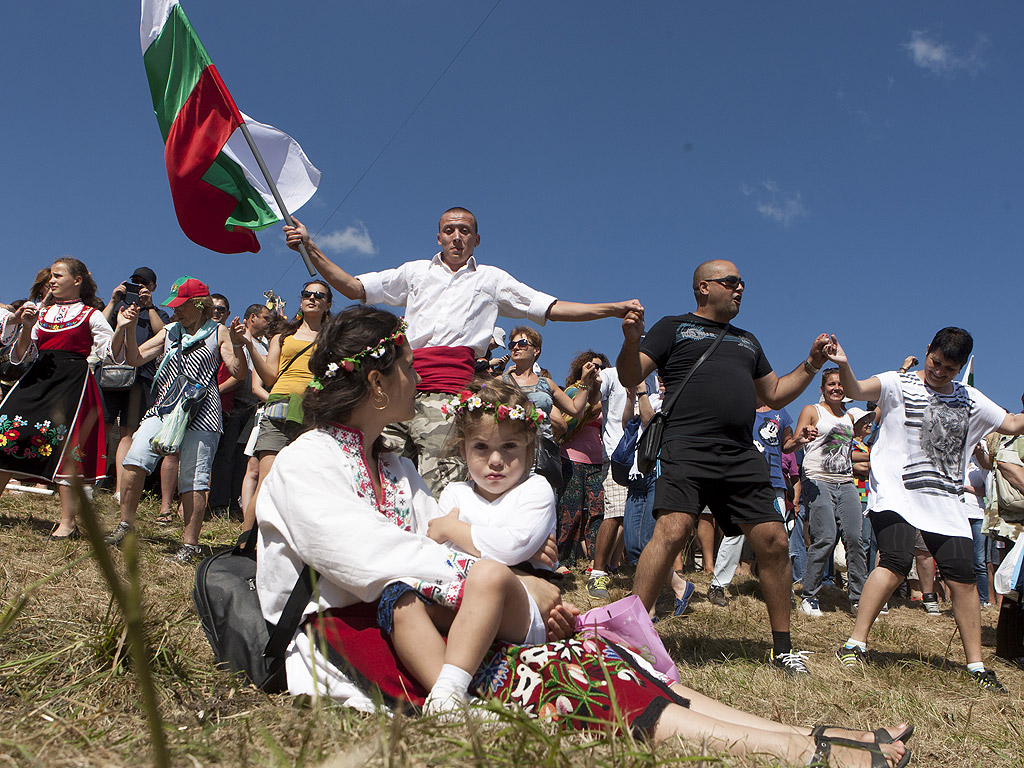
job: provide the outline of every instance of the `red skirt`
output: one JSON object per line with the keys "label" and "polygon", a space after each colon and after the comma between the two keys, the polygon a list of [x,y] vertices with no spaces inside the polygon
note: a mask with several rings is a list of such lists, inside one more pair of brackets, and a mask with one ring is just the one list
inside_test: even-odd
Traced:
{"label": "red skirt", "polygon": [[[689,707],[689,701],[670,689],[668,680],[648,666],[636,653],[598,638],[576,638],[532,646],[494,643],[473,679],[471,690],[483,699],[494,699],[507,706],[520,708],[529,715],[561,722],[572,728],[605,730],[625,726],[638,737],[648,737],[667,704]],[[427,693],[395,656],[392,644],[376,623],[375,603],[330,610],[310,622],[326,645],[328,660],[371,697],[378,696],[391,708],[410,704],[421,707]]]}
{"label": "red skirt", "polygon": [[0,403],[0,471],[9,472],[16,477],[45,482],[70,482],[75,476],[88,485],[106,475],[106,444],[101,395],[85,358],[76,353],[59,350],[45,350]]}

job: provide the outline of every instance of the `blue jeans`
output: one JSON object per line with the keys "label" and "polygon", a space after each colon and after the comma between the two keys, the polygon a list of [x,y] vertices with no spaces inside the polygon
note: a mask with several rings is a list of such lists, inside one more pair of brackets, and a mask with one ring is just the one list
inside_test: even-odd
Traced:
{"label": "blue jeans", "polygon": [[865,555],[861,541],[862,519],[859,495],[853,482],[836,483],[805,478],[803,482],[803,494],[808,510],[811,541],[803,586],[803,595],[807,598],[818,598],[826,568],[837,539],[837,518],[839,531],[846,550],[849,600],[858,602],[866,578]]}
{"label": "blue jeans", "polygon": [[789,551],[792,567],[792,578],[795,583],[803,580],[807,558],[806,547],[804,539],[804,529],[806,509],[802,504],[797,510],[797,520],[789,536]]}
{"label": "blue jeans", "polygon": [[637,562],[641,553],[653,534],[655,523],[653,514],[654,492],[657,473],[652,471],[649,475],[633,479],[627,489],[623,527],[626,563],[633,564]]}
{"label": "blue jeans", "polygon": [[974,548],[974,565],[977,578],[977,588],[981,604],[989,603],[988,577],[986,561],[986,549],[987,537],[982,534],[983,519],[970,519],[971,524]]}

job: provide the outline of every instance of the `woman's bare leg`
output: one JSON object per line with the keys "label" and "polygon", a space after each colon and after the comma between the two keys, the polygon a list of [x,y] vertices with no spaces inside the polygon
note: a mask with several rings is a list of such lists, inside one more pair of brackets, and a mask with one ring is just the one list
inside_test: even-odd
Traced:
{"label": "woman's bare leg", "polygon": [[255,515],[255,508],[258,494],[264,480],[269,473],[273,465],[276,458],[277,452],[261,452],[259,459],[259,478],[254,492],[249,503],[244,509],[244,518],[242,526],[243,532],[251,529],[254,525],[256,520]]}
{"label": "woman's bare leg", "polygon": [[52,535],[57,536],[67,536],[76,528],[76,521],[77,501],[74,490],[71,486],[59,485],[58,490],[61,506],[60,520],[57,527],[52,531]]}

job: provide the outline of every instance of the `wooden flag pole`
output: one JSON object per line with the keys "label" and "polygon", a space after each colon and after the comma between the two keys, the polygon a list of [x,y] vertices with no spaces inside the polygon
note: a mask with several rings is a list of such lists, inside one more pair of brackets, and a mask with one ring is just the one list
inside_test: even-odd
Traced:
{"label": "wooden flag pole", "polygon": [[[283,219],[287,225],[294,226],[294,222],[288,211],[273,179],[251,134],[243,120],[240,128],[269,187],[281,212]],[[311,277],[315,277],[317,273],[304,246],[300,241],[299,251],[305,265]]]}

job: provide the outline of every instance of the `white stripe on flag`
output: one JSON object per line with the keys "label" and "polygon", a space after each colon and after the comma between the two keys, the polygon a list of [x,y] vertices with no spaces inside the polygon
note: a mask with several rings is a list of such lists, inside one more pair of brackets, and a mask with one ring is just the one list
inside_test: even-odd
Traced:
{"label": "white stripe on flag", "polygon": [[142,0],[141,7],[140,39],[142,51],[144,54],[159,35],[169,16],[174,6],[179,5],[178,0]]}

